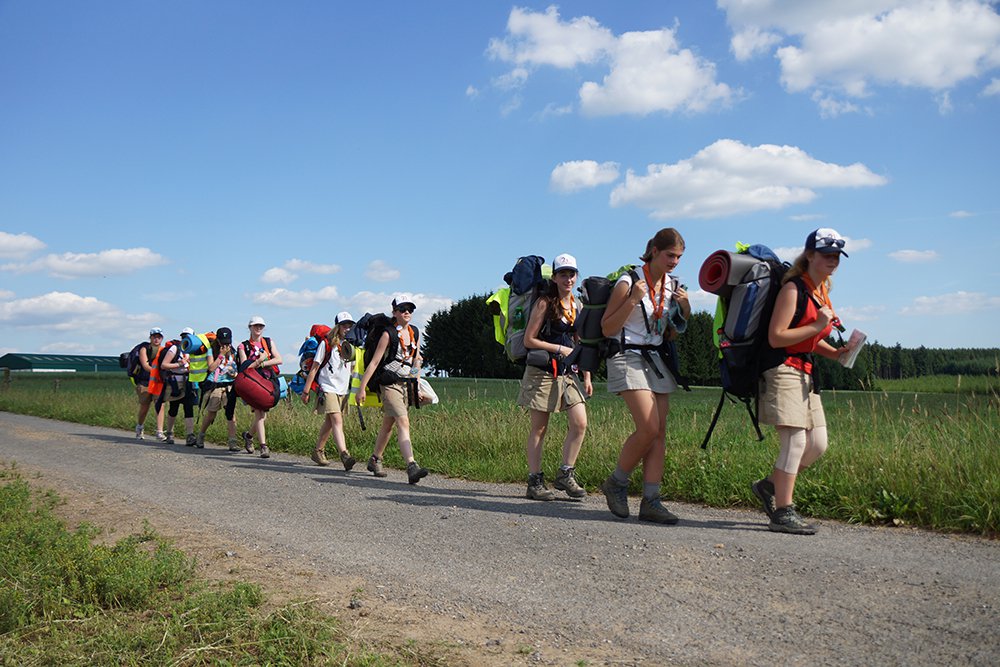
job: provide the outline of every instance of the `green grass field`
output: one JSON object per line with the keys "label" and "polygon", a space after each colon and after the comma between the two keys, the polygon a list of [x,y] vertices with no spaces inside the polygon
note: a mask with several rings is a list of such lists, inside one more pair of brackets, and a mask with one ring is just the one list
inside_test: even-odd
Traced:
{"label": "green grass field", "polygon": [[[892,392],[823,392],[830,433],[830,447],[825,457],[799,478],[795,501],[805,515],[853,522],[906,525],[995,536],[1000,534],[1000,399],[994,384],[986,381],[950,393]],[[515,403],[517,381],[449,379],[432,381],[442,400],[441,404],[410,412],[414,446],[419,462],[440,474],[483,481],[522,482],[526,475],[524,448],[528,417]],[[766,440],[758,443],[742,405],[727,405],[707,451],[699,448],[719,396],[718,389],[702,388],[674,395],[668,426],[667,458],[663,486],[669,498],[721,507],[755,506],[748,484],[767,473],[778,449],[773,429],[765,430]],[[9,386],[0,390],[0,410],[131,430],[134,425],[135,402],[129,381],[117,375],[14,375]],[[622,401],[598,386],[588,406],[589,429],[577,467],[579,481],[593,491],[613,468],[622,442],[631,430],[631,421]],[[273,450],[308,455],[314,445],[321,419],[297,399],[277,406],[268,417],[268,442]],[[353,413],[346,421],[347,445],[359,460],[369,457],[380,416],[374,408],[365,411],[368,430],[362,432]],[[552,419],[546,443],[543,468],[551,479],[557,469],[566,420],[559,414]],[[210,442],[225,442],[224,424],[218,419],[208,433]],[[393,443],[386,453],[386,465],[403,467]],[[241,429],[249,424],[249,410],[242,405],[237,414]],[[633,475],[633,491],[638,491],[639,475]]]}

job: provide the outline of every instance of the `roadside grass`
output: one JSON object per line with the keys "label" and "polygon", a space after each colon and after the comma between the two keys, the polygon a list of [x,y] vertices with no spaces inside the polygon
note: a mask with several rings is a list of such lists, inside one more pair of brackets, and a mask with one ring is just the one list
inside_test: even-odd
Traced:
{"label": "roadside grass", "polygon": [[311,601],[272,606],[258,585],[241,582],[220,583],[196,579],[194,562],[147,527],[108,546],[94,541],[99,531],[85,523],[71,532],[52,512],[60,501],[55,495],[34,490],[12,467],[0,472],[0,664],[105,665],[348,665],[361,666],[445,664],[441,658],[402,646],[393,649],[373,649],[348,636],[338,620],[319,611]]}
{"label": "roadside grass", "polygon": [[879,379],[874,383],[878,390],[892,392],[942,393],[963,394],[973,393],[982,394],[1000,394],[1000,376],[996,375],[989,376],[934,375],[894,380]]}
{"label": "roadside grass", "polygon": [[[993,536],[1000,535],[1000,395],[995,391],[977,392],[964,389],[959,393],[828,391],[822,394],[831,436],[828,453],[797,481],[796,504],[806,515],[869,524],[904,525]],[[411,411],[412,437],[417,458],[425,466],[444,475],[482,481],[520,483],[526,479],[524,446],[529,418],[515,403],[519,383],[508,380],[432,379],[442,404]],[[768,473],[779,446],[772,428],[764,428],[765,442],[758,442],[742,404],[726,404],[708,449],[699,448],[720,395],[717,388],[696,388],[690,393],[680,392],[672,398],[663,489],[668,498],[720,507],[757,507],[748,484]],[[116,375],[62,377],[57,391],[52,377],[18,376],[0,394],[0,409],[129,430],[134,426],[135,401],[127,381]],[[613,469],[622,443],[633,427],[623,402],[598,384],[588,406],[588,431],[577,465],[578,480],[592,492]],[[296,398],[272,410],[266,422],[271,449],[307,456],[314,446],[321,419]],[[348,447],[361,462],[370,454],[381,417],[377,409],[365,409],[366,432],[361,430],[353,407],[344,424]],[[543,457],[544,470],[553,477],[559,464],[566,422],[562,415],[552,416]],[[219,418],[207,433],[209,442],[225,443],[225,426]],[[398,451],[391,442],[385,457],[387,466],[404,467]],[[241,429],[249,424],[249,411],[243,407],[236,412]],[[640,474],[633,474],[632,492],[639,492]]]}

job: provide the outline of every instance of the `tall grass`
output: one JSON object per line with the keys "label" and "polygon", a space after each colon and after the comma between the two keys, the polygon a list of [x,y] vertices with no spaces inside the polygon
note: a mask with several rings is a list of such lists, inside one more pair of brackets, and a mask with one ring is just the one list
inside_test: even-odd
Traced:
{"label": "tall grass", "polygon": [[[939,394],[829,391],[822,394],[830,432],[830,449],[821,460],[798,479],[795,503],[808,515],[865,523],[903,524],[988,535],[1000,535],[1000,447],[1000,400],[996,393]],[[495,482],[523,482],[527,474],[524,449],[529,418],[516,404],[517,381],[448,379],[432,381],[442,400],[440,405],[410,411],[413,442],[419,462],[437,472],[456,477]],[[698,389],[673,395],[668,427],[664,490],[670,498],[722,507],[756,506],[748,484],[768,473],[779,446],[772,429],[765,429],[765,442],[758,442],[742,404],[726,405],[707,451],[699,447],[719,397],[718,389]],[[17,376],[8,389],[0,391],[0,409],[128,429],[134,425],[134,400],[123,378],[64,377],[57,392],[50,377]],[[576,468],[579,481],[593,491],[613,469],[622,443],[633,427],[623,402],[598,385],[588,405],[588,433]],[[268,418],[268,444],[275,450],[307,455],[314,446],[321,418],[296,399],[273,409]],[[344,424],[349,448],[358,459],[369,456],[381,417],[376,409],[365,410],[368,429],[362,432],[353,411]],[[543,458],[544,469],[552,476],[558,466],[567,423],[561,414],[552,417]],[[209,431],[209,441],[225,442],[225,428],[219,419]],[[386,454],[386,465],[403,467],[398,451],[391,445]],[[237,414],[242,426],[249,424],[249,411],[242,407]],[[633,475],[633,491],[638,491],[639,475]]]}

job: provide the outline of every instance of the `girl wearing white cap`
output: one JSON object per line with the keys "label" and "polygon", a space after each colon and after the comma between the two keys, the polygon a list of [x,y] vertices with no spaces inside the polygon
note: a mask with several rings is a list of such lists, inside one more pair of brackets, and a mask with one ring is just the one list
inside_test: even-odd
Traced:
{"label": "girl wearing white cap", "polygon": [[378,390],[383,406],[383,419],[367,469],[377,477],[384,477],[388,474],[383,470],[382,457],[395,426],[397,434],[397,442],[401,455],[407,463],[408,483],[415,484],[429,472],[417,463],[413,455],[408,414],[411,393],[406,385],[418,375],[422,359],[419,349],[419,333],[416,327],[410,324],[416,305],[410,295],[400,294],[395,297],[392,303],[392,324],[385,327],[378,339],[372,359],[386,359],[385,363],[371,363],[366,366],[355,399],[359,406],[364,403],[369,383],[378,371]]}
{"label": "girl wearing white cap", "polygon": [[601,486],[611,512],[620,518],[629,517],[627,489],[631,473],[641,463],[643,470],[643,492],[639,514],[640,520],[663,524],[675,524],[679,519],[663,505],[660,494],[665,458],[666,421],[669,411],[670,395],[679,386],[662,353],[664,344],[678,335],[670,314],[675,302],[684,321],[691,315],[686,291],[670,274],[677,266],[685,249],[684,239],[674,228],[663,228],[647,242],[640,269],[622,274],[613,288],[602,322],[604,336],[621,339],[623,349],[608,359],[608,390],[623,397],[636,427],[624,442],[615,470]]}
{"label": "girl wearing white cap", "polygon": [[[138,357],[141,370],[135,379],[135,384],[138,401],[137,421],[135,430],[137,439],[144,439],[144,424],[149,408],[155,397],[150,391],[150,375],[153,370],[151,365],[154,361],[158,352],[163,338],[162,329],[155,327],[149,331],[149,342],[140,349]],[[158,424],[162,424],[162,416]]]}
{"label": "girl wearing white cap", "polygon": [[575,320],[581,307],[572,294],[578,275],[576,258],[568,254],[560,254],[553,260],[553,273],[545,294],[537,299],[531,311],[525,330],[524,343],[529,352],[520,386],[518,404],[528,409],[530,414],[530,427],[526,445],[526,454],[529,470],[526,498],[547,501],[555,499],[555,494],[545,484],[542,468],[542,449],[551,413],[563,411],[567,416],[568,428],[562,450],[562,466],[552,485],[574,499],[580,499],[587,495],[575,478],[575,465],[587,427],[586,399],[593,391],[589,372],[584,372],[582,387],[575,368],[564,363],[576,344]]}
{"label": "girl wearing white cap", "polygon": [[188,327],[183,329],[180,336],[166,352],[160,364],[161,372],[165,377],[165,385],[158,403],[158,408],[165,401],[168,405],[165,431],[167,444],[174,444],[174,426],[179,408],[183,406],[185,428],[186,444],[192,447],[196,442],[196,436],[194,432],[194,407],[197,402],[197,392],[195,386],[189,381],[190,365],[190,356],[182,352],[181,342],[185,335],[194,335],[194,330]]}
{"label": "girl wearing white cap", "polygon": [[783,349],[787,356],[781,364],[764,372],[761,381],[759,408],[759,423],[774,425],[780,441],[779,455],[769,476],[752,484],[751,488],[770,518],[769,529],[775,532],[810,535],[817,531],[798,514],[792,501],[797,474],[816,461],[826,451],[828,439],[824,410],[812,376],[813,354],[835,359],[850,351],[849,346],[835,348],[824,340],[839,323],[834,313],[829,295],[831,277],[838,267],[842,256],[848,256],[844,249],[847,242],[834,229],[820,228],[809,234],[803,251],[782,279],[783,285],[777,296],[768,329],[768,344],[775,349]]}
{"label": "girl wearing white cap", "polygon": [[343,426],[343,420],[348,410],[351,378],[354,362],[354,353],[352,347],[345,339],[355,321],[349,312],[343,311],[335,317],[334,326],[316,349],[314,360],[307,377],[301,396],[304,403],[308,404],[310,390],[315,379],[319,387],[319,401],[316,409],[325,416],[311,458],[319,466],[330,465],[324,453],[326,441],[332,435],[345,471],[350,471],[356,462],[347,449]]}
{"label": "girl wearing white cap", "polygon": [[[279,352],[271,339],[263,336],[266,324],[262,316],[253,316],[248,323],[250,335],[249,339],[242,342],[237,350],[240,369],[249,360],[254,368],[269,368],[276,374],[282,360]],[[244,446],[247,453],[254,453],[253,438],[256,434],[260,447],[260,458],[270,458],[269,450],[266,441],[265,423],[267,412],[263,410],[253,409],[253,420],[249,431],[243,432]]]}

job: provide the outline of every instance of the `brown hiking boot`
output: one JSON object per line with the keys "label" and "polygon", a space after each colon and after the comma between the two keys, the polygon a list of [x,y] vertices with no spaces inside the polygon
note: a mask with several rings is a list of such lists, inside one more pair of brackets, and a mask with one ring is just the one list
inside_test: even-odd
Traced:
{"label": "brown hiking boot", "polygon": [[546,487],[544,479],[544,473],[529,474],[526,493],[526,498],[534,500],[547,501],[554,500],[555,496],[554,492]]}
{"label": "brown hiking boot", "polygon": [[322,466],[324,467],[329,465],[329,462],[325,455],[324,450],[317,449],[312,452],[311,458],[318,466]]}
{"label": "brown hiking boot", "polygon": [[356,463],[356,459],[350,455],[348,451],[340,452],[340,459],[344,468],[345,472],[350,471],[354,467]]}
{"label": "brown hiking boot", "polygon": [[575,477],[575,469],[571,467],[565,470],[561,469],[553,483],[555,489],[566,492],[569,497],[573,499],[581,499],[586,497],[587,493],[585,489],[579,485]]}

